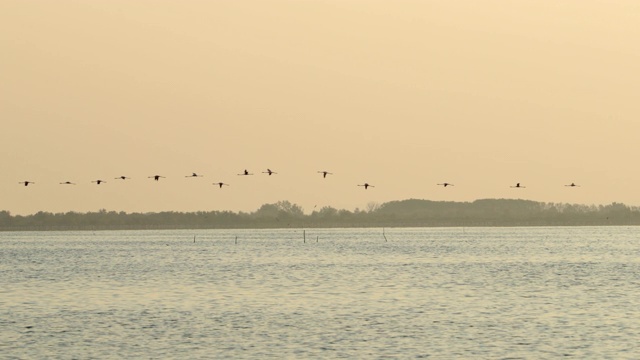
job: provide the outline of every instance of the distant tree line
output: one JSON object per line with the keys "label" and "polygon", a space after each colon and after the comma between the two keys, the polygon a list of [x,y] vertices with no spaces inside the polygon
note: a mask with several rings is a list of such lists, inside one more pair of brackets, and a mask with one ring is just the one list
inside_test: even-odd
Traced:
{"label": "distant tree line", "polygon": [[7,211],[0,211],[0,231],[35,230],[163,229],[199,228],[206,229],[243,228],[362,227],[441,227],[464,226],[561,226],[614,225],[640,225],[640,208],[617,203],[606,205],[584,205],[538,202],[526,200],[498,199],[486,199],[469,202],[454,202],[411,199],[384,203],[369,203],[365,209],[348,210],[325,207],[305,214],[300,206],[286,201],[263,205],[255,211],[250,213],[225,211],[130,213],[103,210],[85,213],[71,212],[61,213],[39,212],[28,216],[12,215]]}

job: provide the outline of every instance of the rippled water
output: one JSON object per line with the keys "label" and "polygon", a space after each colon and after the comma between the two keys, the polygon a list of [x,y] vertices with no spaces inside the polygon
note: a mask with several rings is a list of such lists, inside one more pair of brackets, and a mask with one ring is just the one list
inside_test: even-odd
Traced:
{"label": "rippled water", "polygon": [[566,228],[457,228],[433,229],[401,228],[387,229],[383,238],[382,229],[316,229],[301,230],[211,230],[0,233],[0,358],[373,358],[554,358],[558,357],[640,359],[640,227],[570,227]]}

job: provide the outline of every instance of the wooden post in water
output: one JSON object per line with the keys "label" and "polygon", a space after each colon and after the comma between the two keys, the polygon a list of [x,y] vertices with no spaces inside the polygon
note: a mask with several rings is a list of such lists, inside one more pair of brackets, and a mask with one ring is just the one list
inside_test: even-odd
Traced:
{"label": "wooden post in water", "polygon": [[383,226],[383,236],[385,240],[385,242],[388,242],[387,237],[386,239],[385,230]]}
{"label": "wooden post in water", "polygon": [[236,235],[235,237],[235,244],[237,244],[237,240],[238,238]]}
{"label": "wooden post in water", "polygon": [[317,242],[318,242],[319,236],[317,236],[316,241]]}
{"label": "wooden post in water", "polygon": [[195,243],[196,241],[196,237],[194,234],[193,242]]}
{"label": "wooden post in water", "polygon": [[306,232],[307,231],[303,230],[303,243],[306,243]]}

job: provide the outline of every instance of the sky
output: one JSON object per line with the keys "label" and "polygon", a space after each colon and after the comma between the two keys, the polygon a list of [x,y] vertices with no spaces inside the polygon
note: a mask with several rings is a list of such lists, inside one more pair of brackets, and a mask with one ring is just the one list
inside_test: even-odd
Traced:
{"label": "sky", "polygon": [[[29,0],[0,0],[0,209],[16,214],[107,210],[131,212],[184,211],[254,211],[263,204],[287,200],[309,212],[326,206],[351,210],[372,204],[412,198],[442,201],[471,201],[489,198],[514,198],[556,203],[640,205],[640,100],[640,3],[636,0],[437,0],[184,0]],[[376,186],[367,190],[356,185],[366,183]],[[238,176],[245,168],[256,175]],[[261,173],[268,168],[278,173],[271,176]],[[157,182],[147,177],[155,175],[166,176]],[[204,177],[185,178],[195,171]],[[519,181],[526,189],[510,188]],[[59,185],[65,181],[76,182],[75,186]],[[317,172],[332,171],[325,179]],[[35,181],[25,188],[19,181]],[[230,183],[220,189],[213,182]],[[123,174],[131,180],[114,180]],[[437,186],[445,181],[456,186]],[[564,187],[573,182],[581,187]]]}

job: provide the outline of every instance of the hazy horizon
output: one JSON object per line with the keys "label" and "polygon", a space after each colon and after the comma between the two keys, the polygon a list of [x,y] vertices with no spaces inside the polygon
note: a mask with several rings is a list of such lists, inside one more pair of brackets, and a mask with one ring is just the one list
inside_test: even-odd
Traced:
{"label": "hazy horizon", "polygon": [[[286,1],[282,0],[198,1],[4,1],[0,3],[0,113],[3,127],[0,136],[3,168],[0,174],[0,209],[16,214],[108,210],[134,212],[231,210],[252,212],[263,204],[286,200],[302,206],[306,212],[325,206],[348,209],[396,200],[472,201],[489,198],[515,198],[545,202],[640,205],[640,170],[633,162],[640,151],[640,104],[635,98],[640,89],[640,3],[631,0],[505,1],[370,1],[348,0]],[[212,182],[224,182],[232,185],[219,190]],[[249,177],[236,176],[245,169],[256,174]],[[156,182],[146,177],[158,174],[167,177]],[[367,190],[356,186],[366,182],[376,186]],[[271,176],[261,173],[269,168],[279,173]],[[37,183],[27,187],[17,183],[26,180]],[[323,180],[320,170],[334,172]],[[206,177],[188,179],[193,171]],[[435,185],[444,182],[454,183],[454,188]],[[76,186],[58,185],[65,181],[76,182]],[[91,184],[96,179],[106,180],[107,184]],[[527,189],[509,188],[519,182]],[[114,180],[123,174],[132,180]],[[572,182],[582,187],[564,187]]]}

